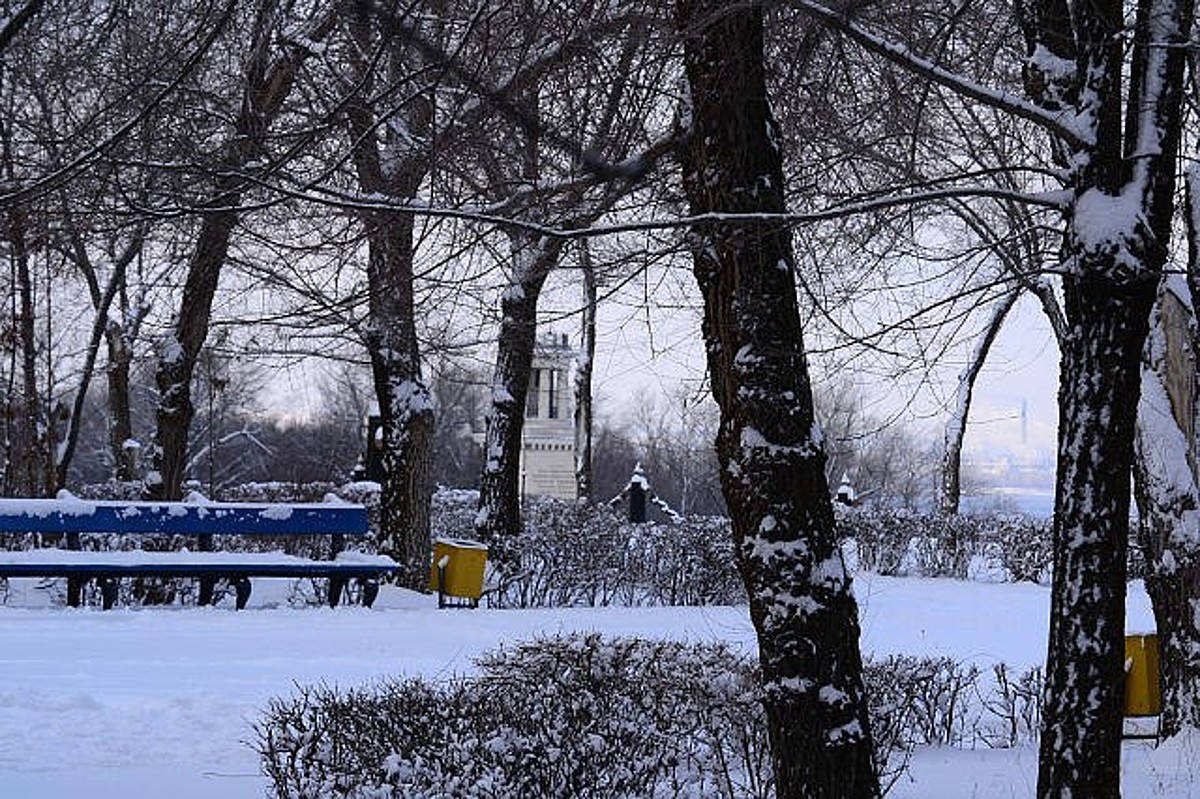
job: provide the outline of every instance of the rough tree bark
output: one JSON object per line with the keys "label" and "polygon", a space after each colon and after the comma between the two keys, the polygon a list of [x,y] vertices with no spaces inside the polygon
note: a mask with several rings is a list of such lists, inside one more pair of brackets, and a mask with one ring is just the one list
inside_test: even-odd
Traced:
{"label": "rough tree bark", "polygon": [[1162,709],[1159,731],[1168,737],[1188,726],[1200,729],[1200,476],[1197,425],[1200,415],[1200,333],[1194,312],[1200,302],[1200,183],[1195,165],[1188,172],[1184,206],[1188,238],[1188,268],[1186,282],[1169,278],[1156,306],[1152,336],[1146,350],[1143,372],[1143,397],[1139,407],[1137,482],[1139,514],[1139,541],[1146,556],[1146,589],[1152,601],[1159,638]]}
{"label": "rough tree bark", "polygon": [[[1027,92],[1043,108],[1069,120],[1078,136],[1056,142],[1073,196],[1066,217],[1063,287],[1068,332],[1062,346],[1052,600],[1043,727],[1040,743],[1038,796],[1118,797],[1120,792],[1120,749],[1122,729],[1124,609],[1133,445],[1143,349],[1149,329],[1149,316],[1171,238],[1175,168],[1179,145],[1184,43],[1188,40],[1195,5],[1189,0],[1140,0],[1133,35],[1125,28],[1122,2],[1109,0],[1069,7],[1063,0],[1041,0],[1017,5],[1029,52],[1026,68]],[[1129,86],[1121,85],[1128,68]]]}
{"label": "rough tree bark", "polygon": [[[414,215],[397,211],[377,210],[360,212],[368,247],[368,318],[363,338],[372,365],[373,383],[384,435],[380,550],[404,565],[399,583],[423,591],[427,587],[430,550],[430,513],[433,490],[433,434],[435,423],[432,397],[422,375],[422,359],[417,335],[414,284]],[[357,91],[347,108],[353,160],[360,190],[367,196],[384,196],[399,204],[413,201],[433,159],[433,97],[425,82],[437,78],[418,63],[412,63],[402,41],[386,34],[376,41],[373,27],[381,20],[355,13],[349,23],[356,48],[353,61]],[[391,91],[401,85],[409,99],[398,109],[382,110],[371,99],[381,84]]]}
{"label": "rough tree bark", "polygon": [[[1185,726],[1200,727],[1200,535],[1200,486],[1197,482],[1195,422],[1197,418],[1196,339],[1195,318],[1169,288],[1161,292],[1143,368],[1143,392],[1138,412],[1136,488],[1139,508],[1139,539],[1146,558],[1146,587],[1153,604],[1159,638],[1162,709],[1159,732],[1165,736],[1175,735]],[[1184,369],[1177,371],[1171,363],[1178,358]],[[1171,340],[1176,336],[1187,339],[1183,342]]]}
{"label": "rough tree bark", "polygon": [[[689,241],[705,307],[703,329],[713,390],[722,414],[717,442],[723,487],[734,532],[738,564],[749,594],[751,615],[758,637],[777,795],[783,799],[879,796],[861,673],[857,607],[836,539],[820,432],[815,421],[795,288],[795,266],[788,229],[774,222],[713,222],[693,224]],[[692,213],[783,213],[783,176],[777,129],[766,100],[763,55],[763,12],[761,6],[706,0],[681,0],[676,4],[690,94],[690,124],[681,153],[684,187]]]}
{"label": "rough tree bark", "polygon": [[108,377],[110,450],[114,458],[114,472],[118,480],[132,479],[131,455],[124,443],[132,434],[130,403],[128,394],[131,354],[126,344],[123,326],[110,317],[112,307],[118,296],[125,291],[127,267],[141,253],[147,231],[142,227],[137,229],[123,250],[113,261],[111,274],[105,287],[101,288],[95,266],[79,233],[71,231],[73,260],[85,279],[96,316],[74,400],[68,428],[56,465],[56,489],[65,489],[68,474],[78,442],[87,394],[95,371],[95,364],[102,342],[106,344],[108,357]]}
{"label": "rough tree bark", "polygon": [[[20,405],[16,404],[17,397],[10,391],[9,400],[10,425],[14,434],[10,438],[11,445],[7,453],[6,488],[15,496],[51,496],[54,486],[52,457],[50,451],[50,419],[38,385],[37,364],[38,344],[35,326],[37,316],[31,259],[28,244],[28,213],[24,207],[16,207],[9,210],[7,216],[7,236],[15,286],[16,342],[20,355],[21,389],[19,393]],[[11,164],[6,150],[6,162]]]}
{"label": "rough tree bark", "polygon": [[422,376],[413,300],[413,217],[409,214],[375,213],[363,215],[369,243],[369,320],[365,342],[369,353],[384,437],[380,551],[391,556],[405,568],[398,578],[401,584],[421,591],[427,586],[430,551],[430,511],[434,484],[432,462],[434,414],[431,396]]}
{"label": "rough tree bark", "polygon": [[109,445],[114,467],[113,478],[118,481],[125,482],[137,479],[139,447],[134,445],[131,369],[133,361],[133,342],[136,341],[141,321],[147,313],[147,307],[139,307],[126,314],[122,323],[111,319],[105,331],[107,347],[107,386],[109,414]]}
{"label": "rough tree bark", "polygon": [[487,418],[484,445],[484,466],[481,474],[479,512],[476,519],[476,532],[483,541],[494,544],[513,539],[521,533],[520,453],[525,410],[536,335],[537,309],[541,290],[549,273],[556,265],[564,244],[564,239],[550,239],[520,231],[511,234],[513,275],[501,298],[501,318],[490,408]]}

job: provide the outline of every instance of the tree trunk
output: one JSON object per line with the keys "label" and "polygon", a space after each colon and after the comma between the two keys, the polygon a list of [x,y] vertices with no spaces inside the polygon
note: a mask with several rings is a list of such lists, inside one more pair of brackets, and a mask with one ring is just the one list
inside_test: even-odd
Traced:
{"label": "tree trunk", "polygon": [[944,450],[942,468],[942,486],[939,510],[944,515],[958,514],[961,495],[961,455],[972,398],[973,388],[998,333],[1021,292],[1019,287],[1011,290],[999,300],[983,333],[977,342],[967,366],[959,378],[955,406],[952,410],[944,431]]}
{"label": "tree trunk", "polygon": [[[1156,309],[1152,335],[1146,350],[1142,380],[1143,392],[1138,413],[1136,487],[1139,511],[1139,538],[1146,560],[1146,589],[1152,600],[1158,633],[1162,695],[1160,733],[1166,737],[1180,732],[1185,725],[1200,727],[1200,486],[1197,482],[1195,423],[1197,419],[1195,349],[1196,336],[1195,319],[1169,291],[1163,291]],[[1173,339],[1181,333],[1187,342],[1182,346]],[[1177,313],[1168,310],[1174,303]]]}
{"label": "tree trunk", "polygon": [[[146,492],[150,499],[177,500],[182,499],[182,487],[186,474],[188,436],[195,409],[191,396],[191,385],[198,357],[208,333],[212,305],[234,227],[238,220],[237,210],[222,210],[205,216],[189,266],[175,330],[160,352],[156,377],[159,399],[156,415],[156,434],[153,451],[153,470],[147,475]],[[221,198],[221,204],[231,209],[236,207],[240,199],[240,194],[228,193]]]}
{"label": "tree trunk", "polygon": [[[107,286],[101,291],[97,274],[81,238],[74,236],[75,263],[84,275],[96,314],[69,420],[67,432],[59,452],[55,466],[56,489],[66,488],[68,474],[77,447],[85,406],[101,344],[107,342],[110,367],[109,391],[111,401],[113,388],[112,371],[115,359],[120,360],[123,356],[126,382],[124,391],[128,392],[128,355],[113,347],[121,343],[121,326],[109,318],[114,300],[124,291],[128,266],[141,251],[146,233],[140,229],[118,258],[114,259]],[[128,418],[128,397],[127,392],[124,398],[125,411]],[[115,425],[114,420],[110,419],[110,434]]]}
{"label": "tree trunk", "polygon": [[[432,399],[421,373],[422,360],[417,336],[414,285],[414,216],[406,213],[379,211],[361,213],[368,243],[369,318],[363,341],[370,357],[384,440],[380,548],[404,566],[399,583],[415,590],[427,589],[431,548],[430,517],[433,488],[433,435],[435,423]],[[395,41],[377,43],[371,17],[355,16],[350,24],[358,49],[353,60],[359,92],[347,108],[353,160],[360,190],[365,194],[381,194],[401,203],[414,201],[432,154],[412,143],[432,140],[433,108],[422,84],[405,87],[411,99],[400,109],[389,112],[409,135],[398,141],[392,124],[381,123],[382,112],[371,104],[379,65],[369,58],[378,47],[391,47],[384,60],[389,84],[400,85],[422,70],[406,61],[407,51]],[[381,126],[386,134],[382,147],[376,135]]]}
{"label": "tree trunk", "polygon": [[1050,632],[1039,773],[1039,796],[1119,797],[1124,671],[1123,639],[1134,427],[1140,388],[1140,357],[1148,330],[1148,318],[1156,286],[1150,275],[1136,281],[1112,280],[1100,265],[1087,265],[1082,276],[1068,277],[1065,282],[1066,311],[1071,331],[1064,343],[1059,396],[1058,460]]}
{"label": "tree trunk", "polygon": [[575,383],[575,448],[577,497],[590,501],[592,497],[593,479],[592,459],[593,395],[592,377],[596,343],[597,282],[588,239],[583,239],[578,244],[584,294],[581,321],[580,355],[577,364]]}
{"label": "tree trunk", "polygon": [[[526,404],[536,338],[537,310],[541,291],[547,277],[557,263],[564,244],[562,239],[547,239],[523,229],[509,232],[511,248],[511,278],[501,297],[501,318],[490,408],[486,421],[483,470],[481,475],[479,511],[476,518],[476,531],[483,541],[496,546],[498,561],[503,567],[506,558],[504,544],[516,538],[522,530],[520,502],[524,492],[520,461]],[[534,186],[540,178],[539,139],[536,130],[525,130],[519,142],[521,184]],[[536,84],[526,87],[519,100],[520,107],[530,119],[539,119],[538,91]],[[526,211],[528,216],[540,220],[547,216],[547,208],[536,206]]]}
{"label": "tree trunk", "polygon": [[430,512],[433,489],[432,455],[434,412],[430,394],[423,381],[415,321],[413,290],[413,215],[381,212],[364,215],[369,247],[368,270],[370,317],[366,343],[371,360],[384,437],[380,551],[391,556],[405,567],[398,582],[417,591],[427,587],[430,552]]}
{"label": "tree trunk", "polygon": [[15,451],[10,454],[10,486],[20,496],[49,496],[53,488],[53,467],[48,449],[49,419],[38,385],[37,366],[38,346],[36,332],[36,313],[32,272],[27,242],[27,216],[23,207],[9,211],[9,240],[15,273],[18,305],[18,338],[20,350],[21,400],[17,428],[18,434]]}
{"label": "tree trunk", "polygon": [[[724,492],[735,538],[738,566],[747,588],[763,673],[765,706],[778,796],[784,799],[879,796],[861,670],[857,608],[836,538],[820,433],[816,426],[795,288],[795,266],[788,229],[765,222],[695,224],[689,235],[697,281],[705,298],[704,331],[713,390],[722,414],[717,444]],[[679,0],[677,7],[691,97],[691,125],[682,155],[684,188],[694,215],[722,212],[784,213],[782,168],[777,129],[766,101],[762,9],[755,5],[731,5],[715,0]]]}
{"label": "tree trunk", "polygon": [[127,482],[138,478],[138,449],[132,445],[134,434],[132,420],[131,387],[130,375],[132,360],[132,349],[123,326],[114,324],[106,330],[108,359],[107,386],[109,413],[109,445],[114,467],[113,476],[116,481]]}
{"label": "tree trunk", "polygon": [[1168,737],[1188,726],[1200,728],[1200,477],[1197,425],[1200,415],[1200,376],[1196,373],[1200,357],[1200,330],[1194,313],[1200,298],[1200,231],[1199,176],[1194,165],[1187,173],[1184,214],[1187,227],[1189,259],[1186,288],[1177,291],[1188,298],[1187,306],[1169,290],[1161,292],[1143,371],[1143,398],[1139,407],[1137,480],[1140,542],[1146,559],[1146,588],[1153,605],[1159,642],[1162,707],[1159,732]]}
{"label": "tree trunk", "polygon": [[1054,573],[1038,787],[1039,797],[1118,797],[1120,792],[1120,747],[1123,723],[1123,650],[1126,565],[1136,412],[1140,388],[1140,360],[1148,333],[1150,312],[1171,241],[1176,163],[1179,147],[1184,45],[1189,39],[1195,5],[1189,0],[1139,0],[1133,36],[1127,37],[1123,5],[1115,0],[1076,5],[1051,0],[1017,4],[1029,54],[1025,74],[1029,97],[1048,111],[1071,115],[1085,135],[1071,144],[1055,141],[1060,163],[1067,167],[1073,199],[1066,215],[1063,280],[1067,334],[1063,337],[1059,401],[1058,465],[1054,530]]}
{"label": "tree trunk", "polygon": [[525,409],[536,337],[537,307],[541,289],[550,271],[557,262],[563,243],[561,239],[549,240],[517,231],[511,235],[514,278],[501,297],[501,317],[490,409],[487,417],[484,447],[484,467],[481,475],[479,512],[476,519],[476,532],[484,542],[498,544],[515,538],[522,530],[520,507],[522,491],[520,469],[520,459]]}
{"label": "tree trunk", "polygon": [[[1194,514],[1187,514],[1175,524],[1155,530],[1143,528],[1142,544],[1147,556],[1148,572],[1146,586],[1153,605],[1160,637],[1160,658],[1163,695],[1162,731],[1166,736],[1178,733],[1186,726],[1200,728],[1200,519]],[[1195,366],[1200,363],[1200,328],[1195,315],[1200,303],[1200,168],[1194,161],[1186,171],[1184,212],[1188,250],[1187,279],[1192,310],[1190,334],[1193,395],[1190,450],[1193,478],[1200,474],[1200,453],[1197,448],[1195,424],[1200,417],[1200,374]],[[1193,78],[1200,62],[1193,50]],[[1199,496],[1194,507],[1200,511]]]}

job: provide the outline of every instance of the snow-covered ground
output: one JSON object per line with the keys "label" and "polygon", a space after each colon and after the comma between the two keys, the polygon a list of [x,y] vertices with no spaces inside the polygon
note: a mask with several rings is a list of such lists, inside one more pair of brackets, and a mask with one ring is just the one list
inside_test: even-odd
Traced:
{"label": "snow-covered ground", "polygon": [[[271,697],[290,693],[296,683],[322,682],[347,685],[400,674],[436,677],[468,672],[474,656],[503,642],[579,629],[610,634],[726,641],[750,653],[755,644],[745,608],[571,609],[527,611],[437,610],[435,598],[386,589],[375,608],[293,609],[275,606],[270,588],[256,582],[257,604],[242,613],[223,608],[84,610],[37,607],[39,595],[14,581],[12,593],[0,616],[0,797],[18,799],[123,799],[149,797],[244,799],[264,796],[268,785],[249,746],[258,712]],[[862,573],[855,584],[862,611],[865,650],[870,653],[946,654],[987,666],[999,660],[1021,670],[1044,660],[1048,591],[1036,586],[886,578]],[[1031,797],[1036,777],[1035,748],[1004,750],[931,749],[917,752],[910,775],[890,795],[907,799]],[[1158,747],[1132,742],[1125,744],[1125,797],[1200,797],[1200,740],[1191,739]],[[1130,598],[1129,631],[1153,629],[1145,593],[1135,586]]]}

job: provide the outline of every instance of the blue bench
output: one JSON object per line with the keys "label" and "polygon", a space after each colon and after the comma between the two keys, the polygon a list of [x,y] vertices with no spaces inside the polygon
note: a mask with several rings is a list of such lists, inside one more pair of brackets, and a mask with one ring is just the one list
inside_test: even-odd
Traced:
{"label": "blue bench", "polygon": [[[339,501],[296,504],[89,501],[67,496],[56,499],[0,499],[0,533],[52,535],[67,547],[40,548],[0,552],[0,578],[35,577],[68,579],[67,604],[78,607],[85,583],[94,579],[100,587],[103,607],[108,610],[116,601],[118,580],[133,577],[190,578],[199,580],[198,604],[213,604],[216,585],[223,580],[234,587],[237,609],[244,608],[250,596],[252,577],[318,578],[328,579],[327,603],[335,607],[351,580],[359,583],[363,603],[370,607],[379,592],[379,580],[400,568],[391,558],[345,550],[347,539],[365,537],[369,532],[365,507]],[[331,540],[328,561],[275,552],[216,551],[215,539],[228,536],[293,538],[299,536],[328,536]],[[115,534],[123,537],[190,536],[196,540],[197,551],[90,550],[83,547],[86,534]]]}

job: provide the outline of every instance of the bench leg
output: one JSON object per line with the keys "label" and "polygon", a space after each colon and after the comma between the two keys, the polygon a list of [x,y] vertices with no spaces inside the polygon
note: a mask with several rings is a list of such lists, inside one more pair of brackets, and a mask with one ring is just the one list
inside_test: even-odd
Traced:
{"label": "bench leg", "polygon": [[111,610],[116,601],[118,593],[118,580],[114,578],[100,578],[98,581],[102,597],[102,606],[104,610]]}
{"label": "bench leg", "polygon": [[82,578],[74,577],[69,577],[67,583],[67,603],[69,607],[75,608],[80,607],[82,595],[84,585],[86,581]]}
{"label": "bench leg", "polygon": [[362,603],[366,608],[371,608],[379,593],[380,587],[378,579],[368,578],[361,578],[359,582],[361,589]]}
{"label": "bench leg", "polygon": [[201,577],[199,581],[199,586],[198,605],[203,606],[213,605],[216,582],[215,578]]}
{"label": "bench leg", "polygon": [[345,578],[333,577],[329,579],[328,594],[328,603],[330,607],[337,607],[342,593],[344,590],[347,582]]}
{"label": "bench leg", "polygon": [[251,580],[245,576],[234,581],[234,585],[236,597],[236,609],[241,610],[245,608],[248,602],[251,592]]}

